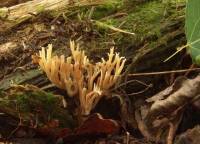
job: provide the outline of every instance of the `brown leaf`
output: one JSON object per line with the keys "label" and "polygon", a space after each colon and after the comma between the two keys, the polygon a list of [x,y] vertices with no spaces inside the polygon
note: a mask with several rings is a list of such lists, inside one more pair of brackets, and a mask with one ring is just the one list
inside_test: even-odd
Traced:
{"label": "brown leaf", "polygon": [[75,130],[75,134],[78,135],[95,135],[104,134],[108,135],[106,134],[111,134],[118,133],[120,129],[120,128],[119,124],[115,121],[111,119],[103,119],[103,117],[99,114],[96,113],[96,114],[91,115],[80,127]]}
{"label": "brown leaf", "polygon": [[200,75],[199,75],[193,79],[187,79],[183,77],[178,78],[174,83],[173,85],[169,87],[147,100],[147,102],[153,102],[144,120],[145,121],[144,126],[147,127],[147,131],[152,135],[153,135],[154,139],[156,138],[156,142],[157,141],[161,140],[161,135],[165,135],[166,137],[166,133],[168,133],[167,135],[166,142],[169,144],[173,143],[174,136],[182,118],[182,116],[184,109],[182,109],[190,103],[192,103],[199,98],[200,88]]}
{"label": "brown leaf", "polygon": [[194,127],[195,128],[190,129],[183,133],[181,135],[176,138],[176,142],[174,143],[179,144],[184,144],[182,143],[187,144],[199,144],[200,139],[199,134],[200,136],[200,126],[198,125]]}
{"label": "brown leaf", "polygon": [[170,86],[164,90],[155,95],[150,98],[149,98],[145,101],[149,102],[153,102],[164,99],[177,90],[181,87],[183,82],[188,79],[184,78],[186,77],[178,77],[171,86]]}
{"label": "brown leaf", "polygon": [[[170,115],[179,108],[186,105],[187,104],[193,100],[200,92],[200,76],[199,74],[196,78],[192,79],[185,79],[181,78],[177,79],[171,87],[169,87],[163,91],[152,97],[158,96],[163,98],[164,97],[168,96],[167,98],[163,99],[155,99],[146,118],[147,121],[151,121],[157,117],[160,116],[165,116]],[[169,90],[170,89],[172,90]]]}
{"label": "brown leaf", "polygon": [[47,124],[40,128],[36,128],[36,130],[39,135],[46,136],[54,136],[55,135],[54,131],[55,133],[55,128],[56,130],[59,126],[59,121],[57,120],[52,120],[47,123]]}
{"label": "brown leaf", "polygon": [[119,124],[115,121],[111,119],[104,119],[100,114],[96,113],[92,115],[86,120],[84,122],[80,127],[75,129],[73,133],[69,135],[69,133],[67,133],[63,139],[63,142],[66,143],[72,143],[77,142],[77,143],[83,139],[87,138],[88,139],[92,138],[92,139],[104,136],[111,134],[114,134],[119,132],[120,128]]}
{"label": "brown leaf", "polygon": [[63,138],[70,135],[72,133],[71,129],[67,128],[63,128],[59,130],[55,135],[56,139]]}

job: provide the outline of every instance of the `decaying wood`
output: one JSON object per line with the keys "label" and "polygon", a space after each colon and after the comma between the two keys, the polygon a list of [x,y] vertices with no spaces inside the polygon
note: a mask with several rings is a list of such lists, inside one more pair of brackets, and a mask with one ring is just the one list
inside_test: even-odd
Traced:
{"label": "decaying wood", "polygon": [[[67,110],[63,108],[63,97],[61,96],[52,95],[52,94],[45,92],[36,87],[31,85],[26,85],[24,86],[20,85],[16,85],[18,86],[13,86],[9,91],[3,94],[1,94],[0,109],[1,114],[0,121],[1,125],[3,125],[2,123],[9,115],[9,117],[11,121],[15,121],[15,123],[7,123],[7,125],[17,127],[19,126],[19,124],[22,126],[26,126],[34,128],[34,126],[30,123],[34,121],[35,129],[37,127],[38,127],[41,122],[43,122],[43,126],[49,122],[49,121],[50,116],[53,120],[57,116],[63,119],[64,124],[68,124],[70,125],[71,121],[71,116],[67,114]],[[41,121],[38,121],[39,116],[41,119]],[[0,127],[0,130],[2,130],[1,128],[5,128],[3,127],[4,126]],[[68,123],[67,123],[68,119],[70,122]],[[18,126],[17,125],[18,121],[20,121],[19,122]],[[52,115],[56,114],[55,117]]]}
{"label": "decaying wood", "polygon": [[7,7],[12,5],[16,5],[18,2],[18,0],[2,0],[0,6],[1,7]]}
{"label": "decaying wood", "polygon": [[11,53],[13,49],[15,49],[17,47],[17,43],[13,42],[6,42],[8,43],[1,44],[0,47],[0,60],[2,55],[3,56],[4,56],[8,54],[8,56],[10,52]]}
{"label": "decaying wood", "polygon": [[199,134],[200,136],[200,125],[196,125],[198,126],[193,127],[195,128],[189,129],[185,132],[181,134],[176,138],[175,143],[176,144],[184,144],[182,143],[187,144],[199,144],[200,139]]}
{"label": "decaying wood", "polygon": [[[132,58],[132,62],[129,66],[127,70],[127,74],[129,72],[138,72],[152,70],[157,68],[151,66],[155,66],[167,64],[167,63],[162,62],[168,57],[168,54],[170,57],[170,53],[172,54],[176,51],[175,47],[176,48],[185,43],[184,28],[183,26],[184,20],[183,18],[178,18],[176,21],[172,20],[169,19],[167,22],[163,23],[163,26],[160,31],[162,31],[161,36],[154,42],[152,42],[156,44],[152,47],[152,43],[147,42],[151,40],[151,38],[146,37],[147,43],[143,43],[145,44],[140,46],[142,47],[140,48],[135,52],[134,53]],[[173,65],[175,65],[176,62],[174,61]],[[163,68],[162,71],[164,71]],[[174,28],[177,27],[176,29]]]}
{"label": "decaying wood", "polygon": [[156,140],[160,141],[161,137],[162,134],[167,132],[168,134],[166,142],[169,144],[173,143],[173,140],[175,136],[176,131],[179,125],[183,115],[184,108],[189,104],[190,104],[199,99],[200,87],[200,75],[199,75],[192,79],[188,79],[184,77],[180,77],[176,79],[172,86],[167,87],[166,89],[162,91],[150,98],[145,101],[148,101],[146,102],[153,103],[149,109],[149,110],[146,116],[141,121],[145,120],[145,123],[143,123],[143,127],[146,127],[146,129],[140,129],[141,133],[147,132],[143,135],[149,139],[149,135],[146,135],[146,133],[152,135],[155,140],[156,137]]}
{"label": "decaying wood", "polygon": [[199,74],[196,78],[192,79],[180,78],[176,81],[175,80],[174,86],[173,84],[171,89],[170,87],[161,92],[157,95],[154,97],[158,97],[157,98],[152,105],[149,112],[147,116],[147,120],[150,121],[160,115],[167,116],[165,115],[170,115],[171,113],[175,111],[179,108],[184,106],[190,102],[196,97],[199,95],[200,91],[200,76]]}
{"label": "decaying wood", "polygon": [[31,0],[1,0],[0,7],[0,8],[4,7],[8,7],[19,4],[20,3],[26,2]]}
{"label": "decaying wood", "polygon": [[67,11],[67,8],[72,7],[77,7],[91,5],[102,4],[103,2],[103,0],[96,0],[92,1],[88,0],[81,0],[77,1],[69,0],[32,0],[34,1],[29,1],[25,3],[20,4],[10,7],[4,7],[0,9],[0,32],[4,32],[13,27],[43,12],[50,11],[52,15],[57,16],[57,14],[62,13]]}
{"label": "decaying wood", "polygon": [[17,71],[10,75],[9,75],[0,81],[0,90],[6,90],[10,88],[13,84],[15,85],[24,84],[24,83],[29,81],[29,80],[33,81],[35,77],[36,78],[39,78],[37,77],[42,75],[42,71],[41,71],[37,69],[32,69],[34,70],[30,70],[25,72],[21,72]]}

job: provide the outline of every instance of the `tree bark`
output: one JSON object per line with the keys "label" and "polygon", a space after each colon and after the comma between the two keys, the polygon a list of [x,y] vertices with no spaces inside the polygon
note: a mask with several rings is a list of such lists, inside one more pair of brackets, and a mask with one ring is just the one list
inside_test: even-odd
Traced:
{"label": "tree bark", "polygon": [[76,2],[73,0],[32,0],[34,1],[29,1],[25,3],[23,3],[13,6],[0,8],[0,33],[8,30],[29,19],[43,12],[45,12],[49,11],[50,13],[51,14],[56,17],[58,15],[57,14],[61,13],[66,12],[67,8],[72,7],[77,7],[91,5],[95,5],[103,3],[103,0],[92,0],[94,1],[86,0],[81,0],[77,2],[76,0]]}

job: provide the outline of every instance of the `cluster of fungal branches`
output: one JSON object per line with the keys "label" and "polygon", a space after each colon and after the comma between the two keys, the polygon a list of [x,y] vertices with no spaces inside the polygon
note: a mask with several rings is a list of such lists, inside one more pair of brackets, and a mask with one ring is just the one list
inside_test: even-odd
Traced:
{"label": "cluster of fungal branches", "polygon": [[40,52],[39,50],[39,55],[33,56],[33,61],[39,64],[41,68],[46,74],[50,81],[55,84],[58,88],[66,90],[69,96],[73,97],[75,96],[79,98],[81,113],[82,114],[87,116],[90,112],[96,105],[99,101],[110,88],[113,87],[119,78],[124,66],[126,60],[124,57],[120,57],[118,53],[114,53],[114,48],[111,48],[108,54],[108,58],[106,61],[103,57],[100,62],[95,63],[91,63],[83,50],[81,50],[78,44],[76,45],[74,41],[70,41],[70,47],[72,55],[66,58],[64,55],[58,56],[52,56],[52,45],[48,45],[47,51],[44,47]]}

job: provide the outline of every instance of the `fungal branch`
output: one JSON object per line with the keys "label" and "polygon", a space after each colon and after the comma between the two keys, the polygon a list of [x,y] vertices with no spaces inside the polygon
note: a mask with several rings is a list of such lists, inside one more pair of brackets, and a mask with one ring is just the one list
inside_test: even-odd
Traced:
{"label": "fungal branch", "polygon": [[111,48],[108,54],[108,61],[102,58],[101,62],[98,62],[94,64],[90,62],[84,51],[80,50],[79,44],[76,45],[74,41],[70,41],[70,47],[72,55],[66,58],[64,55],[58,56],[52,56],[52,45],[48,45],[47,51],[44,47],[39,51],[39,55],[33,55],[33,62],[39,64],[40,68],[44,71],[51,82],[55,84],[58,88],[66,90],[69,96],[73,97],[74,96],[79,97],[80,106],[81,114],[88,115],[90,112],[96,105],[102,97],[107,90],[108,92],[110,88],[114,86],[120,76],[124,66],[126,60],[124,57],[120,57],[118,53],[114,53],[114,48]]}

